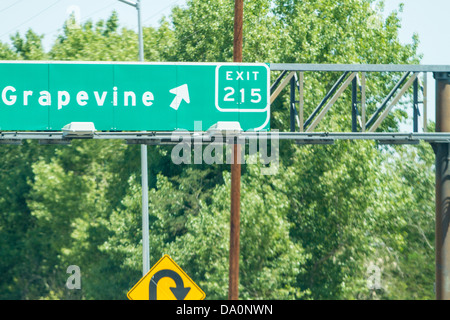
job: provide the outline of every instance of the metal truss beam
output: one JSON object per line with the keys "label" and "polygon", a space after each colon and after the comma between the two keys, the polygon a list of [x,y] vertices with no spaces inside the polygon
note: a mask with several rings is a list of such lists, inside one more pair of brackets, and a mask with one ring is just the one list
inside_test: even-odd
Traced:
{"label": "metal truss beam", "polygon": [[[412,115],[413,119],[413,132],[419,132],[419,104],[423,105],[423,132],[427,132],[427,72],[432,72],[436,74],[450,74],[450,65],[404,65],[346,64],[275,64],[270,65],[271,71],[283,71],[271,87],[272,96],[269,102],[273,102],[290,81],[290,132],[310,132],[314,131],[344,90],[351,84],[352,89],[351,102],[351,124],[352,132],[375,132],[389,113],[406,93],[409,88],[413,87],[412,103],[413,107]],[[311,113],[304,123],[304,72],[338,72],[342,74],[327,93],[320,103]],[[403,72],[402,76],[367,121],[366,96],[366,72]],[[422,95],[422,101],[419,101],[419,84]],[[423,73],[423,83],[421,80],[420,73]],[[298,91],[299,99],[296,99],[296,91]],[[296,106],[297,102],[299,104],[298,112]]]}
{"label": "metal truss beam", "polygon": [[283,70],[292,71],[324,71],[347,72],[434,72],[450,72],[450,65],[413,65],[379,64],[301,64],[279,63],[271,63],[270,66],[271,71],[285,71]]}

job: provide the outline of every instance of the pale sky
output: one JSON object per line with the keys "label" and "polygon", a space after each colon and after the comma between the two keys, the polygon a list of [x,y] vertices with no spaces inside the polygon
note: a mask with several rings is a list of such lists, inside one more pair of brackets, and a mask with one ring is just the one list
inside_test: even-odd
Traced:
{"label": "pale sky", "polygon": [[[402,27],[399,34],[399,37],[402,43],[411,43],[411,38],[414,33],[418,33],[420,42],[418,52],[424,55],[420,63],[425,64],[450,65],[450,35],[447,29],[448,15],[450,12],[450,0],[385,0],[385,14],[397,9],[400,3],[404,3],[403,11],[400,15]],[[428,74],[428,119],[435,121],[435,82],[432,74]],[[422,123],[421,118],[418,123]]]}
{"label": "pale sky", "polygon": [[[137,20],[136,9],[117,0],[0,0],[0,42],[10,43],[9,36],[18,31],[23,35],[30,27],[39,34],[45,34],[44,43],[44,49],[49,50],[56,37],[61,31],[63,23],[74,9],[82,23],[90,19],[94,21],[108,18],[114,9],[119,13],[120,25],[137,30]],[[403,43],[410,43],[413,33],[418,33],[420,41],[419,52],[423,54],[422,64],[450,64],[450,34],[447,30],[448,16],[450,12],[450,0],[385,0],[385,14],[397,9],[400,2],[404,4],[404,9],[400,15],[402,28],[399,35],[400,39]],[[186,0],[141,0],[143,8],[142,12],[144,26],[156,26],[163,15],[168,16],[175,5],[185,5]],[[434,121],[434,80],[429,74],[429,117]]]}
{"label": "pale sky", "polygon": [[400,14],[402,28],[399,37],[404,42],[410,42],[413,33],[418,33],[420,42],[419,51],[424,54],[421,64],[450,64],[450,57],[449,53],[450,47],[450,35],[448,32],[448,16],[450,12],[450,0],[385,0],[385,11],[388,12],[395,10],[399,3],[404,3],[403,13]]}
{"label": "pale sky", "polygon": [[[44,42],[45,49],[49,50],[57,35],[61,32],[64,21],[67,19],[71,12],[75,12],[79,17],[82,23],[88,20],[97,21],[101,19],[107,19],[111,14],[114,9],[118,12],[120,21],[120,26],[135,29],[137,32],[137,14],[135,8],[117,0],[0,0],[0,41],[10,43],[9,39],[10,35],[18,31],[23,34],[31,27],[36,33],[45,35]],[[142,6],[143,26],[157,26],[159,21],[163,15],[169,15],[173,7],[177,5],[184,5],[187,0],[141,0]]]}

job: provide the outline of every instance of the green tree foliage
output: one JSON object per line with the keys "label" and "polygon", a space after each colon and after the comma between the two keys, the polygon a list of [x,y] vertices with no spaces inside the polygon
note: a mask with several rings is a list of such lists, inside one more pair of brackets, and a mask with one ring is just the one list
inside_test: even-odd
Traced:
{"label": "green tree foliage", "polygon": [[[161,175],[158,180],[158,189],[153,192],[151,198],[152,215],[156,218],[151,229],[152,239],[155,244],[156,258],[165,252],[170,254],[185,267],[185,271],[196,279],[201,287],[208,292],[209,299],[226,299],[228,292],[228,260],[230,174],[224,173],[224,184],[218,185],[213,189],[209,205],[200,195],[194,196],[190,194],[202,189],[202,172],[190,171],[190,175],[198,178],[194,180],[186,178],[178,187]],[[293,285],[296,277],[301,272],[301,264],[305,259],[302,248],[292,242],[289,237],[290,225],[286,218],[288,210],[288,199],[286,195],[280,195],[278,188],[281,183],[268,175],[263,183],[260,178],[260,167],[253,165],[242,181],[241,206],[242,210],[241,229],[241,273],[240,292],[243,299],[292,299],[301,297],[304,293]],[[172,238],[170,230],[176,223],[171,222],[171,217],[186,206],[195,210],[186,209],[191,213],[182,224],[184,229],[181,235]]]}
{"label": "green tree foliage", "polygon": [[136,60],[138,50],[137,47],[137,34],[131,30],[123,29],[118,33],[117,14],[113,13],[110,18],[106,22],[101,20],[94,25],[92,21],[88,21],[82,25],[78,25],[70,18],[66,23],[64,27],[63,34],[58,37],[49,54],[52,59],[57,60],[73,60],[84,61],[88,60],[95,61],[131,61]]}
{"label": "green tree foliage", "polygon": [[[63,30],[63,34],[58,37],[49,54],[52,59],[57,60],[98,61],[133,61],[137,60],[138,54],[138,41],[137,34],[133,31],[125,28],[119,29],[119,22],[117,13],[113,12],[111,16],[106,22],[101,20],[95,24],[90,20],[80,26],[75,23],[72,18],[67,21]],[[172,35],[167,25],[167,22],[162,22],[160,27],[157,29],[150,27],[144,28],[145,54],[145,58],[150,61],[157,61],[161,60],[161,55],[168,53],[163,49],[168,47],[171,42]]]}
{"label": "green tree foliage", "polygon": [[[0,149],[0,156],[2,160],[0,167],[0,249],[0,271],[2,275],[0,282],[0,299],[25,299],[38,296],[40,291],[46,292],[38,265],[43,253],[47,250],[45,236],[36,229],[36,219],[31,215],[31,211],[27,204],[27,199],[32,188],[31,183],[34,179],[33,164],[41,159],[51,157],[52,148],[42,148],[38,143],[25,141],[21,146],[2,145]],[[13,48],[0,42],[0,60],[15,60],[33,58],[39,59],[45,56],[41,42],[42,38],[29,29],[24,40],[17,33],[13,38]],[[52,270],[48,269],[46,275]]]}
{"label": "green tree foliage", "polygon": [[11,38],[12,43],[15,50],[21,59],[28,60],[42,60],[46,58],[46,54],[43,49],[42,43],[43,35],[39,35],[34,32],[30,29],[26,33],[24,38],[21,37],[19,33],[17,33],[13,36]]}
{"label": "green tree foliage", "polygon": [[[262,163],[242,165],[240,297],[246,299],[417,299],[433,297],[433,153],[429,146],[385,148],[374,143],[344,141],[332,146],[297,146],[289,142],[280,142],[280,167],[275,175],[261,175]],[[3,161],[0,167],[0,246],[1,298],[38,299],[126,299],[126,293],[140,277],[142,268],[140,162],[140,148],[120,141],[97,141],[73,141],[70,146],[46,147],[27,142],[22,146],[1,146],[0,151]],[[416,54],[418,39],[414,37],[411,44],[401,44],[398,39],[400,23],[398,12],[393,12],[385,20],[369,0],[257,0],[244,2],[244,61],[318,63],[418,63],[420,57]],[[171,147],[153,145],[149,150],[150,193],[149,197],[151,264],[168,253],[206,293],[208,299],[226,299],[228,286],[229,205],[230,183],[229,165],[175,165],[170,161]],[[163,19],[157,28],[144,27],[145,57],[146,61],[232,61],[233,19],[233,1],[188,0],[186,7],[175,7],[170,17]],[[0,59],[35,59],[113,61],[136,61],[138,56],[137,33],[121,27],[117,13],[113,12],[107,21],[87,22],[78,27],[70,17],[49,53],[43,51],[40,36],[29,30],[24,39],[18,34],[12,37],[12,48],[0,43]],[[305,73],[305,112],[309,114],[339,75]],[[346,91],[317,130],[349,131],[350,127],[350,96]],[[400,75],[377,74],[367,77],[368,111],[372,112]],[[288,96],[284,93],[272,105],[271,128],[288,130]],[[81,268],[82,290],[65,289],[67,266],[75,264]],[[380,130],[396,130],[406,114],[401,107],[387,119]],[[381,268],[381,288],[374,290],[367,287],[369,265]]]}
{"label": "green tree foliage", "polygon": [[10,48],[5,44],[0,42],[0,59],[3,60],[17,60],[18,58],[17,54],[15,54],[11,48]]}
{"label": "green tree foliage", "polygon": [[434,249],[435,217],[435,195],[434,152],[429,144],[422,143],[418,146],[399,148],[391,156],[396,158],[395,162],[389,163],[391,175],[399,185],[394,189],[395,194],[391,196],[396,203],[396,211],[391,213],[391,222],[385,224],[390,236],[384,236],[383,240],[388,250],[383,267],[388,278],[388,286],[384,296],[393,299],[434,299],[434,278],[435,270],[434,265],[435,253]]}

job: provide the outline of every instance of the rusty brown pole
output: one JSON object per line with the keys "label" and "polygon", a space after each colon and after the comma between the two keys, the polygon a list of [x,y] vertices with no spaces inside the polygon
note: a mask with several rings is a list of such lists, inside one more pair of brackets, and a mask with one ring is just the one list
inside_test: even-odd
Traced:
{"label": "rusty brown pole", "polygon": [[[436,159],[436,220],[435,239],[436,275],[436,300],[450,300],[450,202],[450,143],[439,143],[435,145]],[[434,74],[436,81],[436,132],[450,132],[450,73],[442,73],[438,72]]]}
{"label": "rusty brown pole", "polygon": [[[230,230],[229,275],[229,287],[228,300],[238,300],[239,294],[239,279],[240,233],[240,191],[241,169],[240,159],[241,147],[236,141],[233,147],[233,161],[231,165],[231,195]],[[233,62],[242,62],[243,30],[243,0],[235,0],[234,34],[233,53]]]}
{"label": "rusty brown pole", "polygon": [[236,62],[242,62],[243,58],[242,56],[243,38],[243,0],[235,0],[235,9],[234,28],[234,32],[233,55],[233,61]]}

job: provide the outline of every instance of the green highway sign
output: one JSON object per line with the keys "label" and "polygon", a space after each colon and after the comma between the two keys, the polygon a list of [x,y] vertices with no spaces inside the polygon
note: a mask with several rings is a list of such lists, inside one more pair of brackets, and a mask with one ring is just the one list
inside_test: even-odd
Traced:
{"label": "green highway sign", "polygon": [[66,125],[72,122],[93,122],[97,131],[143,131],[206,130],[219,121],[230,121],[239,122],[243,130],[268,131],[270,116],[269,87],[270,71],[266,64],[252,63],[150,63],[76,62],[37,62],[0,61],[0,130],[50,130],[59,131]]}

